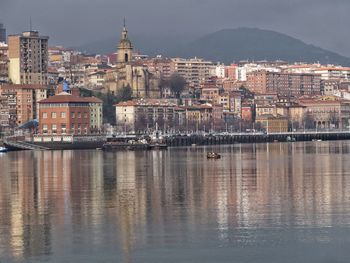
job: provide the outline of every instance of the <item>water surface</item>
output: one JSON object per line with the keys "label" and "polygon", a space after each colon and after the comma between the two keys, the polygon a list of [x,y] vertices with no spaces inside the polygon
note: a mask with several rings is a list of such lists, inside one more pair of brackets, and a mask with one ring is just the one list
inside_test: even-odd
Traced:
{"label": "water surface", "polygon": [[[0,262],[140,262],[144,263],[177,262],[349,262],[350,228],[350,141],[332,142],[281,143],[186,148],[171,148],[166,151],[130,152],[74,151],[59,151],[13,152],[0,155]],[[218,160],[206,160],[206,151],[219,151],[223,157]]]}

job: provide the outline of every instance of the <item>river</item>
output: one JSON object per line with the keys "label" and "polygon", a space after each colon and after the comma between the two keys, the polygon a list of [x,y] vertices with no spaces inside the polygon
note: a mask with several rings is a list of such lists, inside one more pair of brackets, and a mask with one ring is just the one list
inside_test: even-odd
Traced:
{"label": "river", "polygon": [[[220,262],[349,262],[350,228],[350,141],[274,143],[266,144],[240,144],[225,146],[170,148],[165,151],[144,151],[106,152],[94,150],[80,151],[25,151],[0,154],[0,262],[119,262],[123,263]],[[213,150],[222,153],[222,158],[217,160],[207,160],[205,152]]]}

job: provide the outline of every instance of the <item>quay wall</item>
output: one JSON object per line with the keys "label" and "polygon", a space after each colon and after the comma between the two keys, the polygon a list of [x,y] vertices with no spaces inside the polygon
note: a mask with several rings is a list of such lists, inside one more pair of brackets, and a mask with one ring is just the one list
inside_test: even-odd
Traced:
{"label": "quay wall", "polygon": [[177,136],[169,137],[165,138],[166,145],[174,147],[179,146],[203,145],[218,145],[240,143],[261,143],[274,142],[303,141],[322,140],[326,141],[333,140],[350,140],[350,132],[333,132],[331,133],[298,133],[290,134],[292,133],[270,134],[244,134],[226,135],[204,136],[200,135],[182,136]]}

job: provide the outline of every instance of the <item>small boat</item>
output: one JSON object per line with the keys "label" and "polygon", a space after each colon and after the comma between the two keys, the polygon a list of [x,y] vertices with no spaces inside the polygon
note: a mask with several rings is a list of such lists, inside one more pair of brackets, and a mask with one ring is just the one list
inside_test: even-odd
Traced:
{"label": "small boat", "polygon": [[210,159],[220,159],[221,157],[221,155],[217,153],[213,152],[208,152],[207,154],[207,158]]}
{"label": "small boat", "polygon": [[4,147],[0,147],[0,153],[4,153],[8,151],[8,149]]}

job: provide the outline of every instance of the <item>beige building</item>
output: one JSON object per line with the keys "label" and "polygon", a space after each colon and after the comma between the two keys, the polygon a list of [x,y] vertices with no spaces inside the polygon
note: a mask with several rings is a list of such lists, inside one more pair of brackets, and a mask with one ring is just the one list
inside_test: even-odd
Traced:
{"label": "beige building", "polygon": [[48,83],[48,41],[49,37],[39,35],[38,31],[28,31],[18,35],[11,35],[8,37],[9,53],[9,79],[14,84],[42,84],[44,85]]}
{"label": "beige building", "polygon": [[263,129],[265,129],[267,133],[277,133],[288,132],[288,118],[281,116],[263,115],[256,118],[256,122],[261,124]]}
{"label": "beige building", "polygon": [[118,103],[120,104],[115,105],[116,109],[116,122],[118,131],[123,132],[127,132],[144,131],[150,129],[155,129],[156,123],[160,130],[167,130],[177,124],[176,117],[177,102],[165,99],[134,99],[134,100]]}
{"label": "beige building", "polygon": [[190,89],[191,88],[198,88],[208,82],[210,77],[214,75],[215,70],[215,66],[212,62],[197,58],[188,59],[178,58],[173,58],[171,66],[171,72],[176,73],[183,77],[186,81]]}
{"label": "beige building", "polygon": [[320,128],[349,128],[350,112],[350,101],[346,100],[341,100],[330,98],[324,98],[322,99],[313,100],[311,99],[303,99],[299,100],[299,104],[305,107],[305,115],[307,115],[309,122],[313,122],[315,127]]}

